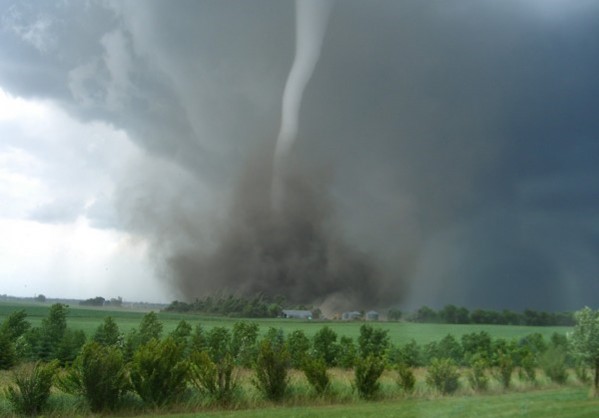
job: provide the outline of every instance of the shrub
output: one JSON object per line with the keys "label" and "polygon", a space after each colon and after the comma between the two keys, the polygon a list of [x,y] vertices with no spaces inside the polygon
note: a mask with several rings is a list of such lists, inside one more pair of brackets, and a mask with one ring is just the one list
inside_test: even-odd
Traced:
{"label": "shrub", "polygon": [[36,415],[42,412],[48,400],[58,364],[55,362],[45,364],[38,362],[32,367],[27,367],[14,374],[14,383],[16,386],[9,386],[6,390],[6,397],[16,412],[20,414],[29,415]]}
{"label": "shrub", "polygon": [[68,393],[81,396],[87,401],[92,412],[100,412],[117,408],[121,401],[124,394],[130,389],[130,385],[122,353],[119,349],[113,346],[102,345],[97,342],[91,342],[84,346],[81,353],[67,373],[59,382],[61,389]]}
{"label": "shrub", "polygon": [[173,401],[180,397],[185,390],[188,378],[188,365],[184,358],[184,345],[169,337],[161,342],[154,339],[139,348],[133,357],[131,368],[131,381],[136,392],[142,399],[146,403],[154,405],[163,405]]}
{"label": "shrub", "polygon": [[0,334],[4,334],[11,340],[15,340],[23,335],[30,329],[31,325],[26,319],[27,315],[24,309],[20,309],[22,310],[12,312],[2,323],[0,326]]}
{"label": "shrub", "polygon": [[390,345],[389,341],[388,330],[380,329],[376,329],[370,325],[365,324],[360,327],[360,333],[358,340],[359,353],[362,358],[365,358],[372,355],[372,356],[381,357],[385,356]]}
{"label": "shrub", "polygon": [[287,390],[288,384],[288,379],[287,375],[288,371],[289,355],[281,334],[275,330],[271,328],[268,334],[260,343],[258,349],[258,355],[254,366],[255,372],[255,377],[252,382],[261,393],[269,400],[277,401],[283,398]]}
{"label": "shrub", "polygon": [[377,381],[384,371],[385,365],[384,361],[381,357],[370,355],[365,358],[361,358],[357,359],[354,371],[355,377],[355,386],[360,396],[365,399],[373,399],[380,389],[380,383]]}
{"label": "shrub", "polygon": [[302,369],[308,381],[318,395],[322,395],[328,388],[330,384],[330,378],[327,372],[327,367],[325,361],[321,358],[317,358],[306,356],[302,365]]}
{"label": "shrub", "polygon": [[550,346],[541,358],[540,363],[541,367],[546,375],[554,382],[560,384],[564,384],[567,379],[567,373],[565,364],[566,360],[566,353],[562,347]]}
{"label": "shrub", "polygon": [[259,327],[257,323],[244,321],[245,322],[236,322],[233,326],[233,332],[231,344],[232,355],[238,365],[245,367],[251,367],[253,362],[256,358]]}
{"label": "shrub", "polygon": [[399,351],[399,361],[405,364],[410,367],[418,367],[423,365],[421,349],[420,347],[414,339],[413,339],[401,347]]}
{"label": "shrub", "polygon": [[483,391],[487,389],[489,379],[485,373],[488,365],[486,361],[481,354],[476,354],[470,358],[470,369],[467,374],[467,377],[471,387],[476,391]]}
{"label": "shrub", "polygon": [[512,358],[511,354],[505,352],[499,351],[496,355],[494,362],[495,364],[495,369],[494,373],[496,378],[500,381],[503,387],[507,389],[510,385],[511,381],[511,377],[515,366]]}
{"label": "shrub", "polygon": [[16,349],[14,344],[11,340],[8,335],[0,331],[0,370],[7,370],[11,368],[16,364],[17,360],[17,356]]}
{"label": "shrub", "polygon": [[194,351],[191,356],[190,379],[192,384],[200,390],[206,392],[217,402],[226,404],[231,401],[237,387],[237,380],[233,374],[234,370],[234,363],[231,354],[227,353],[217,362],[205,351],[202,352]]}
{"label": "shrub", "polygon": [[534,354],[530,352],[526,352],[522,354],[520,363],[521,369],[524,373],[524,377],[531,382],[536,382],[536,372],[537,362]]}
{"label": "shrub", "polygon": [[433,359],[430,364],[426,378],[427,384],[444,394],[450,394],[456,391],[459,386],[459,374],[456,363],[450,359]]}
{"label": "shrub", "polygon": [[103,323],[99,325],[93,337],[93,340],[102,345],[115,346],[122,344],[122,337],[119,330],[118,326],[111,316],[105,318]]}
{"label": "shrub", "polygon": [[350,337],[342,336],[339,341],[338,364],[341,368],[349,369],[353,368],[355,364],[357,354],[357,350],[352,338]]}
{"label": "shrub", "polygon": [[156,313],[152,311],[143,316],[139,328],[140,344],[145,344],[154,339],[159,340],[161,337],[163,329],[163,324],[159,321]]}
{"label": "shrub", "polygon": [[286,345],[289,352],[290,358],[290,363],[291,367],[298,369],[303,368],[303,364],[306,359],[308,352],[310,348],[310,340],[306,336],[303,330],[296,330],[291,333],[287,339]]}
{"label": "shrub", "polygon": [[337,343],[337,335],[334,330],[327,326],[323,326],[313,337],[313,352],[315,356],[323,358],[328,367],[336,366],[337,362],[337,358],[339,350],[339,347]]}
{"label": "shrub", "polygon": [[86,337],[84,331],[80,330],[75,331],[71,329],[67,329],[64,334],[63,337],[55,348],[55,358],[58,359],[62,367],[63,366],[72,363],[79,354],[83,345],[85,344]]}
{"label": "shrub", "polygon": [[397,380],[398,385],[404,392],[409,393],[413,392],[415,385],[416,380],[413,372],[412,368],[405,363],[399,362],[396,368],[398,373]]}

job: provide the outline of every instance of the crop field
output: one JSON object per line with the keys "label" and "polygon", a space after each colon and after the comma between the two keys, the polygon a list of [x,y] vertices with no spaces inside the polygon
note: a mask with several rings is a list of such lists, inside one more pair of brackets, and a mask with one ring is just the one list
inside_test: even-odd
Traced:
{"label": "crop field", "polygon": [[[571,327],[544,327],[497,325],[482,325],[468,324],[464,325],[446,324],[423,324],[403,322],[378,322],[370,324],[376,327],[388,330],[390,339],[393,344],[403,344],[413,339],[420,344],[424,344],[441,339],[447,334],[451,334],[457,338],[464,334],[482,331],[488,332],[493,338],[518,339],[532,333],[539,333],[547,339],[554,333],[565,334],[570,331]],[[325,325],[331,327],[338,335],[357,338],[362,321],[307,321],[288,319],[246,319],[223,317],[210,317],[191,314],[160,312],[157,316],[163,324],[165,333],[172,331],[182,319],[194,326],[199,323],[207,330],[215,326],[223,326],[231,328],[236,321],[252,321],[258,323],[264,333],[269,327],[280,328],[287,334],[295,330],[302,329],[309,338]],[[146,312],[137,311],[124,308],[102,308],[70,306],[67,321],[70,328],[84,331],[89,338],[105,317],[111,316],[117,323],[121,331],[126,332],[138,326],[141,319]],[[48,312],[50,304],[0,302],[0,322],[14,310],[25,309],[33,326],[39,325]]]}
{"label": "crop field", "polygon": [[353,417],[370,418],[439,418],[443,417],[476,418],[482,417],[489,418],[514,417],[531,418],[596,418],[599,412],[599,399],[590,399],[586,389],[576,388],[565,388],[522,393],[513,393],[498,395],[461,396],[429,399],[406,399],[371,403],[364,402],[347,405],[334,405],[315,407],[273,407],[250,410],[171,415],[152,415],[153,417],[186,418],[192,417],[213,418],[301,418],[316,417],[339,418]]}

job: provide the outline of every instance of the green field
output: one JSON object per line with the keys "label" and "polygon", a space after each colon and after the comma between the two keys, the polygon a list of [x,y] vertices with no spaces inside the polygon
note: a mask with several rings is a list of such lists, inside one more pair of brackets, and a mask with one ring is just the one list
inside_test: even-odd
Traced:
{"label": "green field", "polygon": [[503,417],[542,418],[568,418],[581,417],[596,418],[599,414],[599,398],[590,398],[588,390],[579,388],[565,388],[522,393],[511,393],[499,395],[485,395],[420,399],[410,399],[376,402],[362,402],[349,405],[338,405],[315,407],[290,407],[264,408],[252,410],[214,412],[173,415],[166,415],[162,417],[177,418],[201,417],[206,418],[301,418],[316,417],[339,418],[355,417],[368,418],[438,418],[445,417],[468,418],[499,418]]}
{"label": "green field", "polygon": [[[541,327],[498,325],[484,325],[420,324],[404,322],[377,322],[372,325],[388,330],[392,344],[403,344],[413,339],[420,344],[424,344],[441,339],[449,333],[458,338],[464,334],[486,330],[493,338],[517,339],[532,333],[540,333],[547,339],[554,333],[564,334],[570,331],[571,327]],[[141,319],[145,312],[136,311],[127,309],[81,307],[72,305],[67,320],[69,327],[75,330],[82,330],[89,336],[93,335],[95,330],[105,317],[110,316],[114,318],[122,332],[126,332],[138,326]],[[306,321],[287,319],[251,319],[260,325],[261,331],[265,332],[270,327],[280,328],[287,334],[294,330],[301,329],[309,336],[314,335],[319,329],[325,325],[332,327],[338,335],[357,338],[362,322],[328,321]],[[217,326],[232,327],[234,323],[245,319],[222,317],[209,317],[190,314],[159,312],[158,317],[163,322],[165,334],[174,330],[178,322],[184,319],[194,326],[200,324],[207,329]],[[13,311],[20,309],[25,309],[28,315],[28,320],[35,326],[39,325],[42,319],[47,316],[50,304],[0,302],[0,322]]]}

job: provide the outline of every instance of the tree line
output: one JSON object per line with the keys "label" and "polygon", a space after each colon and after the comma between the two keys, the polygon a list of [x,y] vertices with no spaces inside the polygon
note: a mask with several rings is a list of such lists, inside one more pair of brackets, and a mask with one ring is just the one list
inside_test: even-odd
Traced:
{"label": "tree line", "polygon": [[588,366],[594,370],[594,388],[599,391],[599,312],[586,308],[575,314],[576,325],[570,337],[554,334],[548,341],[538,332],[516,340],[493,338],[485,331],[465,334],[458,338],[450,334],[437,341],[419,345],[415,340],[401,345],[391,344],[387,330],[363,324],[356,339],[338,335],[332,327],[324,325],[311,338],[299,329],[286,334],[275,327],[262,332],[257,324],[250,321],[236,322],[231,329],[220,326],[207,329],[199,323],[194,326],[183,320],[167,335],[154,311],[144,315],[137,327],[124,334],[111,317],[106,317],[89,339],[81,332],[67,328],[68,306],[55,303],[39,327],[32,327],[24,310],[13,312],[0,326],[0,369],[12,368],[20,362],[35,362],[16,374],[5,395],[16,411],[31,415],[41,412],[53,388],[81,398],[92,412],[114,411],[124,407],[134,399],[151,409],[198,396],[208,404],[226,406],[246,396],[240,384],[241,370],[249,370],[251,384],[264,399],[277,402],[289,397],[293,390],[288,371],[296,369],[303,373],[316,397],[332,392],[330,369],[336,367],[352,371],[352,385],[360,398],[375,399],[380,390],[380,378],[385,369],[395,373],[398,390],[408,394],[414,390],[416,380],[414,368],[426,368],[425,384],[442,395],[455,392],[464,381],[475,391],[485,391],[492,380],[509,389],[515,373],[521,379],[535,383],[540,369],[552,381],[562,385],[573,370],[578,381],[591,382]]}
{"label": "tree line", "polygon": [[285,298],[281,296],[270,298],[261,294],[259,294],[252,298],[237,297],[232,295],[222,296],[209,296],[203,299],[196,298],[193,302],[189,303],[180,301],[174,301],[163,310],[168,312],[197,313],[222,316],[250,318],[275,318],[281,316],[283,309],[293,309],[312,310],[316,316],[313,315],[314,319],[318,317],[320,311],[311,306],[301,305],[291,305],[286,302]]}
{"label": "tree line", "polygon": [[[531,309],[527,309],[522,312],[517,312],[509,310],[496,311],[496,310],[475,309],[471,311],[464,307],[460,307],[450,304],[437,311],[427,306],[423,306],[416,311],[405,317],[406,321],[421,323],[473,324],[504,325],[549,326],[571,326],[575,325],[574,312],[552,312],[538,311]],[[389,319],[397,319],[401,318],[401,311],[395,310],[390,310],[388,315]]]}

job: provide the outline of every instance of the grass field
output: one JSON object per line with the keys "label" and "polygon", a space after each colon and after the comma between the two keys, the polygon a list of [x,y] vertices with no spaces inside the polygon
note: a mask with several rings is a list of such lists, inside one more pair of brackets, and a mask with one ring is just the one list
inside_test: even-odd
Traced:
{"label": "grass field", "polygon": [[370,418],[438,418],[446,417],[467,418],[499,418],[503,417],[542,418],[596,418],[599,414],[599,398],[590,398],[587,389],[577,388],[564,388],[520,393],[511,393],[499,395],[485,395],[420,399],[410,399],[376,402],[361,402],[348,405],[337,405],[314,407],[275,407],[252,410],[230,411],[173,415],[145,415],[154,417],[183,418],[195,417],[210,418],[301,418],[316,417],[339,418],[353,417]]}
{"label": "grass field", "polygon": [[[377,322],[374,326],[389,330],[389,334],[392,344],[403,344],[413,339],[422,344],[438,340],[448,334],[453,334],[457,339],[463,334],[485,330],[494,338],[517,339],[532,333],[540,333],[547,339],[555,332],[562,334],[570,331],[571,327],[542,327],[495,325],[480,325],[422,324],[399,322]],[[99,308],[71,306],[67,321],[70,328],[77,330],[82,330],[89,336],[93,335],[95,330],[105,317],[112,316],[118,324],[121,331],[126,332],[138,326],[141,319],[145,312],[111,308]],[[287,334],[294,330],[301,329],[309,336],[314,335],[322,326],[327,325],[334,329],[337,335],[357,338],[362,322],[328,321],[305,321],[286,319],[251,319],[260,325],[262,333],[270,327],[281,328]],[[199,323],[207,329],[217,326],[232,327],[234,323],[245,319],[221,317],[208,317],[190,314],[160,312],[158,316],[163,323],[165,333],[174,330],[178,322],[183,319],[189,322],[193,326]],[[14,310],[25,309],[28,315],[28,320],[35,326],[39,325],[42,319],[47,316],[50,304],[0,302],[0,322]]]}

